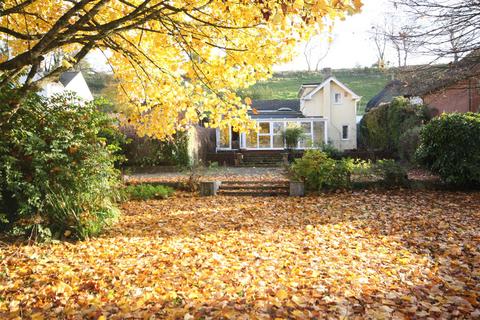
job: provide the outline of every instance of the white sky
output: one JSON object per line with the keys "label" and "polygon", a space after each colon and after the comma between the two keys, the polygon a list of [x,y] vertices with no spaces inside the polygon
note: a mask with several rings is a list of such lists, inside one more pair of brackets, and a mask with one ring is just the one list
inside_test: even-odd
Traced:
{"label": "white sky", "polygon": [[[373,42],[369,38],[369,32],[372,26],[378,23],[382,24],[385,17],[392,20],[392,7],[389,0],[363,0],[364,5],[361,13],[351,16],[347,16],[346,20],[336,22],[333,31],[333,41],[328,54],[324,60],[320,63],[320,68],[326,67],[335,68],[350,68],[358,66],[370,66],[377,61],[376,50]],[[303,52],[304,47],[303,45],[298,48],[298,56],[290,63],[283,65],[276,66],[275,70],[279,71],[288,70],[306,70],[307,66]],[[392,50],[387,48],[385,60],[390,62],[391,65],[396,65],[396,55]],[[428,61],[428,57],[413,57],[407,61],[411,64],[423,63]],[[322,44],[323,48],[327,47],[328,40],[325,37]],[[396,12],[395,14],[403,15],[400,13]]]}
{"label": "white sky", "polygon": [[[377,61],[376,50],[373,42],[369,38],[369,32],[374,24],[383,22],[386,16],[388,21],[392,19],[401,19],[402,15],[400,12],[394,12],[398,17],[392,17],[392,8],[390,0],[363,0],[364,5],[361,13],[352,16],[348,16],[345,21],[337,21],[333,30],[333,41],[327,56],[320,64],[320,68],[329,67],[334,69],[341,68],[346,68],[370,66]],[[275,71],[294,70],[306,70],[307,66],[303,52],[304,44],[298,47],[298,56],[291,62],[287,64],[275,66]],[[97,53],[90,55],[89,60],[96,69],[106,71],[109,69],[105,62],[104,58]],[[386,55],[386,62],[390,62],[391,66],[396,66],[396,56],[392,49],[387,48]],[[431,61],[431,57],[411,57],[408,61],[409,64],[414,64],[423,63]],[[328,40],[326,36],[320,45],[324,48],[327,46]]]}

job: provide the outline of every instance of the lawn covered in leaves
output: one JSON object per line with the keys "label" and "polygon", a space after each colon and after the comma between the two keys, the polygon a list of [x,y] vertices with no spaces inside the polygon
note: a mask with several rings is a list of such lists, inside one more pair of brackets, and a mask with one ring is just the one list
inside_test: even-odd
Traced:
{"label": "lawn covered in leaves", "polygon": [[30,246],[3,244],[0,250],[0,318],[65,319],[129,319],[271,319],[346,318],[399,319],[426,318],[439,319],[480,317],[480,193],[464,193],[401,191],[379,192],[370,191],[332,194],[302,198],[244,198],[226,197],[202,198],[181,194],[166,200],[125,203],[121,221],[100,238],[76,243],[60,243]]}

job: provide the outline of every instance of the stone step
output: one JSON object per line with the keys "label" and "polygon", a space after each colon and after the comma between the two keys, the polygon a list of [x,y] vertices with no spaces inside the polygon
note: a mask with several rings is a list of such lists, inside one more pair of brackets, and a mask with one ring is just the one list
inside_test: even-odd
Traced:
{"label": "stone step", "polygon": [[265,196],[288,196],[289,194],[286,190],[285,192],[271,191],[263,191],[259,192],[251,191],[231,191],[219,190],[218,195],[223,196],[251,196],[255,197],[256,196],[260,197]]}
{"label": "stone step", "polygon": [[221,182],[221,185],[236,185],[240,184],[259,185],[279,185],[279,184],[287,186],[289,182],[290,181],[280,180],[228,180],[230,181],[225,181]]}
{"label": "stone step", "polygon": [[282,163],[243,163],[238,166],[240,167],[275,167],[280,167],[284,164]]}
{"label": "stone step", "polygon": [[290,186],[282,185],[222,185],[224,186],[220,186],[219,190],[221,191],[226,190],[288,190]]}

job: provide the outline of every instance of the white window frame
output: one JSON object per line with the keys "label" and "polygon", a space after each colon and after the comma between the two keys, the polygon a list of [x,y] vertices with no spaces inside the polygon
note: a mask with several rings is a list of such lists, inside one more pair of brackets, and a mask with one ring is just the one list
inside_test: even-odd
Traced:
{"label": "white window frame", "polygon": [[[343,126],[342,124],[341,131],[341,140],[344,141],[350,140],[350,126],[348,124],[344,124]],[[343,131],[344,127],[347,127],[347,138],[344,138]]]}
{"label": "white window frame", "polygon": [[313,122],[324,122],[324,137],[323,139],[325,143],[328,141],[328,120],[325,118],[296,118],[290,119],[260,119],[256,120],[259,124],[260,122],[264,123],[266,122],[270,123],[270,134],[269,132],[270,140],[270,147],[266,148],[265,147],[259,148],[259,135],[266,136],[268,134],[263,134],[257,133],[257,148],[248,147],[246,141],[248,140],[246,135],[244,132],[241,139],[242,143],[240,147],[247,150],[284,150],[286,147],[285,140],[283,148],[273,148],[273,140],[274,134],[273,127],[273,123],[279,122],[284,124],[284,128],[287,128],[287,123],[294,122],[300,126],[302,122],[310,122],[311,133],[309,136],[312,142],[312,147],[300,147],[300,141],[297,146],[297,149],[301,150],[312,149],[317,149],[314,144],[315,138],[315,134],[313,128]]}
{"label": "white window frame", "polygon": [[[333,100],[334,100],[334,104],[338,105],[343,103],[342,102],[343,97],[341,92],[338,92],[334,91]],[[336,98],[338,94],[339,98],[338,102],[336,99]]]}

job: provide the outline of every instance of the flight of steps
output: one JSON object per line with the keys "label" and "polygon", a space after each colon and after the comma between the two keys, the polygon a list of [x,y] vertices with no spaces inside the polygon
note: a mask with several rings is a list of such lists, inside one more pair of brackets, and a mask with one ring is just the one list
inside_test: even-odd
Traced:
{"label": "flight of steps", "polygon": [[281,153],[243,153],[243,160],[241,166],[252,167],[280,167],[283,163],[283,157]]}
{"label": "flight of steps", "polygon": [[289,185],[288,181],[273,180],[271,181],[224,181],[221,183],[217,195],[243,196],[289,196]]}

